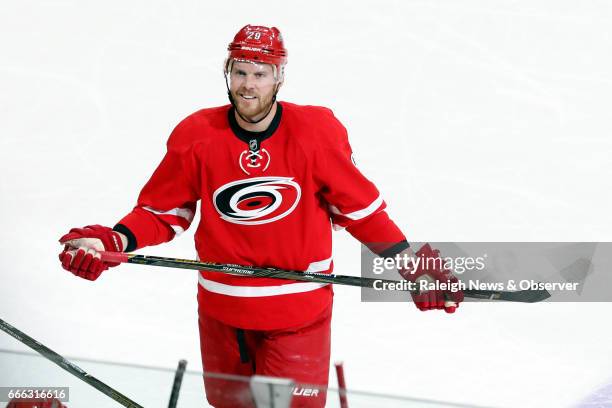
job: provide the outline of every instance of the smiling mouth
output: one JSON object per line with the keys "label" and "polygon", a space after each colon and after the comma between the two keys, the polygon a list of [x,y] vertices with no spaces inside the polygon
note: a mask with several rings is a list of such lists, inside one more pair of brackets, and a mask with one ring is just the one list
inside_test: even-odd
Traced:
{"label": "smiling mouth", "polygon": [[240,94],[241,98],[247,100],[247,101],[251,101],[256,99],[256,96],[254,96],[244,95]]}

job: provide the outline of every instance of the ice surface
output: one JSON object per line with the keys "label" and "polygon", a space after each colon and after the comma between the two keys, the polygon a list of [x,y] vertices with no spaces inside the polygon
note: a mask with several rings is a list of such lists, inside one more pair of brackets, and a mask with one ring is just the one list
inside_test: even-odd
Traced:
{"label": "ice surface", "polygon": [[[278,25],[283,31],[289,51],[287,78],[279,99],[331,107],[348,128],[359,166],[378,186],[389,205],[390,214],[412,241],[609,241],[612,222],[612,147],[609,111],[612,105],[611,8],[609,1],[471,1],[287,2],[236,2],[153,1],[125,2],[4,2],[0,8],[0,193],[2,229],[0,303],[1,317],[62,354],[171,367],[185,357],[192,368],[199,367],[195,272],[126,266],[111,270],[95,283],[77,279],[59,267],[57,238],[70,227],[93,223],[112,224],[133,207],[138,192],[163,155],[167,135],[179,120],[197,109],[226,103],[221,67],[226,47],[235,31],[246,23]],[[332,359],[344,359],[348,385],[355,389],[492,406],[569,406],[588,395],[612,374],[612,335],[609,304],[464,304],[455,316],[418,312],[411,304],[360,304],[358,289],[336,287]],[[335,264],[339,274],[359,273],[359,245],[343,231],[335,235]],[[171,244],[143,251],[167,256],[194,257],[192,230]],[[0,347],[22,349],[12,338],[0,334]]]}
{"label": "ice surface", "polygon": [[600,389],[598,389],[574,407],[579,408],[604,408],[612,406],[612,384],[608,384]]}

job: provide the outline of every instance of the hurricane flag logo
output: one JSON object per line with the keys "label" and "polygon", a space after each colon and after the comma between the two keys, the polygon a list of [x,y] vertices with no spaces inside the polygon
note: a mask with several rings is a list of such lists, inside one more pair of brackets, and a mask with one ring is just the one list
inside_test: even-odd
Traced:
{"label": "hurricane flag logo", "polygon": [[213,195],[213,204],[223,219],[232,223],[248,225],[258,225],[273,222],[286,216],[294,210],[298,203],[301,196],[300,186],[290,177],[256,177],[228,183],[218,188]]}

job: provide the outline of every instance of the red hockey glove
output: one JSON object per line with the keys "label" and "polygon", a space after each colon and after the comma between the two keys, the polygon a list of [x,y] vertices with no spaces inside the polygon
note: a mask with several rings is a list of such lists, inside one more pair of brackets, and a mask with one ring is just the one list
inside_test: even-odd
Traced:
{"label": "red hockey glove", "polygon": [[454,313],[456,309],[464,299],[463,292],[456,287],[459,282],[456,276],[453,275],[451,271],[444,269],[443,260],[440,258],[438,250],[433,250],[429,244],[425,244],[416,254],[419,259],[413,274],[413,269],[402,269],[399,271],[404,279],[414,282],[419,286],[423,280],[430,284],[438,282],[439,286],[447,285],[445,289],[420,291],[411,295],[418,309],[422,311],[437,309],[443,309],[448,313]]}
{"label": "red hockey glove", "polygon": [[39,400],[41,399],[32,400],[17,398],[13,398],[8,404],[5,408],[66,408],[66,406],[56,399],[49,399]]}
{"label": "red hockey glove", "polygon": [[122,252],[124,248],[121,236],[110,228],[99,225],[91,225],[83,228],[73,228],[66,234],[59,239],[60,243],[65,245],[64,249],[59,256],[63,268],[82,278],[90,280],[96,280],[104,270],[119,265],[118,263],[103,262],[100,258],[99,251]]}

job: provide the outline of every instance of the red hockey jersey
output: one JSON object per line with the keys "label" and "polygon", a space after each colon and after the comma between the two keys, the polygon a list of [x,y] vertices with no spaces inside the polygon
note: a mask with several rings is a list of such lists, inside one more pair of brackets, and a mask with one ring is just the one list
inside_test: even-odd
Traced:
{"label": "red hockey jersey", "polygon": [[[332,230],[345,228],[363,242],[402,243],[406,238],[384,212],[385,204],[377,189],[354,165],[346,130],[329,109],[279,102],[274,120],[265,132],[246,132],[238,126],[231,105],[197,111],[182,121],[170,136],[165,157],[141,192],[135,209],[114,228],[129,235],[129,250],[166,242],[189,227],[199,199],[201,220],[195,235],[198,258],[204,261],[250,265],[305,271],[328,272],[332,270]],[[264,330],[292,327],[314,319],[330,304],[333,295],[331,285],[266,278],[241,277],[202,271],[199,276],[198,302],[201,312],[235,327]]]}

